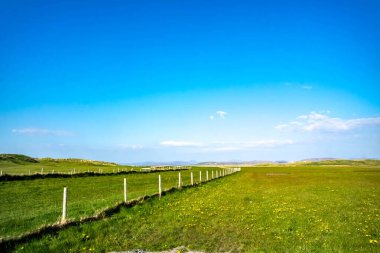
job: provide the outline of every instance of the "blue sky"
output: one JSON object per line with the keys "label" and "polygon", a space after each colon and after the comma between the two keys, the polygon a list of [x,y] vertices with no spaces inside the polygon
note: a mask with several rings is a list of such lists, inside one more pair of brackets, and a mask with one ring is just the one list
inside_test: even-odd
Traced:
{"label": "blue sky", "polygon": [[294,160],[313,157],[380,158],[380,22],[379,1],[85,1],[0,1],[0,153],[21,153],[37,157],[74,157],[121,162],[190,160],[204,161],[257,160]]}

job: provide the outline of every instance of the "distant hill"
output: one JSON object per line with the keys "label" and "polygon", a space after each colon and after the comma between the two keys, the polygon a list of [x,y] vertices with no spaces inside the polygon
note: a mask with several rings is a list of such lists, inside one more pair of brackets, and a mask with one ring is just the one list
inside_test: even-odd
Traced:
{"label": "distant hill", "polygon": [[194,165],[198,163],[195,161],[177,161],[159,162],[150,161],[146,162],[141,162],[135,163],[132,165],[141,166],[183,166]]}
{"label": "distant hill", "polygon": [[197,163],[197,165],[202,166],[247,166],[251,165],[268,164],[280,164],[287,163],[287,161],[274,161],[258,160],[255,160],[251,161],[231,161],[217,162],[213,162],[213,161]]}
{"label": "distant hill", "polygon": [[380,164],[380,160],[376,159],[336,159],[332,160],[327,160],[313,161],[309,161],[305,160],[300,162],[304,164],[305,165],[353,165],[375,166],[379,166]]}
{"label": "distant hill", "polygon": [[34,163],[38,163],[40,162],[36,159],[25,155],[17,154],[0,154],[0,163],[8,163],[21,164]]}
{"label": "distant hill", "polygon": [[330,158],[306,158],[308,159],[304,159],[297,161],[300,162],[318,162],[325,161],[329,160],[327,161],[340,160],[344,160],[346,159]]}
{"label": "distant hill", "polygon": [[25,155],[17,154],[0,154],[0,163],[5,165],[6,164],[10,165],[13,164],[18,164],[20,165],[32,163],[68,163],[92,165],[101,165],[114,166],[118,166],[118,164],[116,163],[100,161],[88,160],[84,159],[70,158],[33,158]]}
{"label": "distant hill", "polygon": [[357,165],[376,166],[380,165],[380,160],[372,159],[349,159],[327,158],[308,158],[310,159],[305,159],[298,161],[293,162],[281,161],[283,160],[277,161],[256,160],[250,161],[236,161],[216,162],[212,161],[199,163],[196,165],[203,166],[239,166],[272,165],[278,165],[285,164],[301,165],[299,164],[306,165]]}
{"label": "distant hill", "polygon": [[67,163],[74,163],[79,164],[77,163],[92,165],[107,165],[115,166],[119,165],[116,163],[101,161],[89,160],[85,159],[71,158],[38,158],[38,161],[43,162],[51,162],[58,163],[62,162]]}

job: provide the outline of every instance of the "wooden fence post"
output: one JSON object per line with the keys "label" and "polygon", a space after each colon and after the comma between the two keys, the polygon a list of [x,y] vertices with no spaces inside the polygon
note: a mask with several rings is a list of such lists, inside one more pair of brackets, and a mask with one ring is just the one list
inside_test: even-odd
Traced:
{"label": "wooden fence post", "polygon": [[61,223],[64,223],[66,221],[67,211],[67,187],[64,187],[63,196],[63,203],[62,216]]}
{"label": "wooden fence post", "polygon": [[212,177],[210,178],[214,179],[214,171],[212,171]]}
{"label": "wooden fence post", "polygon": [[128,202],[127,201],[127,185],[126,178],[124,178],[124,203]]}
{"label": "wooden fence post", "polygon": [[191,172],[191,184],[193,187],[194,183],[193,176],[193,172]]}
{"label": "wooden fence post", "polygon": [[159,175],[159,198],[161,198],[162,192],[161,178],[161,175]]}
{"label": "wooden fence post", "polygon": [[179,171],[178,178],[178,188],[181,188],[181,184],[182,186],[181,181],[181,174]]}
{"label": "wooden fence post", "polygon": [[208,181],[209,180],[208,171],[206,171],[206,181]]}
{"label": "wooden fence post", "polygon": [[201,184],[202,181],[202,171],[199,172],[199,178]]}

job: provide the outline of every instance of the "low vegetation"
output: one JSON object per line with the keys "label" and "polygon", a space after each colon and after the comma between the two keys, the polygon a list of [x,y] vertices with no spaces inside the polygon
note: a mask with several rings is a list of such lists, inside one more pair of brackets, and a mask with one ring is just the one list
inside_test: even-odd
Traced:
{"label": "low vegetation", "polygon": [[37,163],[40,162],[36,159],[32,158],[28,156],[17,154],[0,154],[0,165],[4,166],[14,164],[24,164],[33,163]]}
{"label": "low vegetation", "polygon": [[[61,252],[63,248],[68,252],[105,252],[138,249],[145,249],[155,251],[175,248],[179,246],[209,252],[380,252],[380,167],[352,166],[339,167],[333,166],[311,166],[281,166],[244,168],[240,173],[194,188],[190,188],[170,194],[161,199],[153,199],[132,208],[122,208],[120,212],[106,219],[71,227],[19,245],[15,248],[15,252]],[[87,181],[80,187],[92,187],[100,183]],[[114,178],[119,183],[121,178]]]}
{"label": "low vegetation", "polygon": [[[135,173],[137,174],[117,175],[111,175],[100,177],[95,177],[91,176],[85,177],[61,178],[49,178],[24,181],[0,181],[0,238],[16,236],[36,229],[47,224],[52,224],[60,220],[62,207],[62,202],[63,188],[68,186],[68,218],[72,220],[78,220],[82,217],[92,216],[103,209],[115,205],[123,200],[123,179],[126,178],[128,191],[128,199],[133,199],[141,196],[155,194],[158,190],[158,173]],[[163,190],[178,186],[178,172],[170,171],[165,172],[161,172]],[[190,184],[190,171],[181,171],[182,179],[184,184]],[[195,182],[199,181],[198,173],[199,167],[192,170],[195,176]]]}
{"label": "low vegetation", "polygon": [[112,173],[123,170],[132,170],[130,169],[138,170],[139,168],[135,167],[120,165],[113,163],[100,161],[96,161],[80,159],[64,159],[42,158],[37,159],[22,155],[12,154],[0,154],[0,169],[2,174],[15,175],[26,175],[40,173],[45,173],[43,174],[52,173],[74,173],[93,172]]}

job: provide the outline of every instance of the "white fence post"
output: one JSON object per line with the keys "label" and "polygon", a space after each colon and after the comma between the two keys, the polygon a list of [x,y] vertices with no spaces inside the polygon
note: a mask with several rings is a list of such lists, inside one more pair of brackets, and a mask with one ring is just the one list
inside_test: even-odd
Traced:
{"label": "white fence post", "polygon": [[212,175],[211,179],[214,179],[214,171],[212,169]]}
{"label": "white fence post", "polygon": [[209,180],[208,171],[206,171],[206,181],[208,181]]}
{"label": "white fence post", "polygon": [[193,176],[193,172],[191,172],[191,184],[193,187],[194,183]]}
{"label": "white fence post", "polygon": [[64,187],[63,196],[63,203],[62,216],[61,223],[64,223],[66,221],[67,211],[67,187]]}
{"label": "white fence post", "polygon": [[178,188],[181,188],[182,183],[181,182],[181,174],[179,171],[178,178]]}
{"label": "white fence post", "polygon": [[202,181],[202,171],[200,171],[199,174],[199,180],[201,184]]}
{"label": "white fence post", "polygon": [[127,185],[126,178],[124,178],[124,203],[128,202],[127,201]]}
{"label": "white fence post", "polygon": [[161,198],[162,192],[161,178],[161,175],[159,175],[159,198]]}

